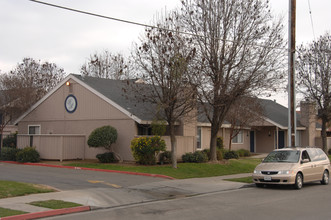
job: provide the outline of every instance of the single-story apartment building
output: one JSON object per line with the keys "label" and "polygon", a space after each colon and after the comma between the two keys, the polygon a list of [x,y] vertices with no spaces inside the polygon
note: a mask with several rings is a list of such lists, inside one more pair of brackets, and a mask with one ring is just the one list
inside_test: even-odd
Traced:
{"label": "single-story apartment building", "polygon": [[[125,160],[134,160],[129,145],[135,136],[151,134],[150,124],[155,118],[156,105],[146,102],[137,101],[136,96],[127,86],[131,83],[136,83],[132,80],[112,80],[71,74],[15,121],[18,126],[18,139],[17,144],[20,149],[29,146],[35,146],[43,159],[65,160],[70,159],[94,159],[96,154],[106,152],[102,149],[90,148],[87,144],[88,137],[94,129],[105,125],[109,125],[117,129],[118,135],[117,141],[112,148]],[[287,108],[273,101],[261,99],[261,104],[265,109],[265,115],[262,121],[251,125],[241,131],[232,141],[232,149],[246,149],[256,153],[265,153],[277,148],[285,147],[287,142]],[[177,151],[178,159],[185,153],[209,148],[210,136],[210,124],[204,117],[192,116],[190,120],[183,120],[176,125]],[[299,143],[303,145],[315,145],[315,139],[319,133],[316,124],[316,113],[311,109],[315,108],[309,103],[302,103],[301,113],[298,117],[297,128]],[[229,124],[224,123],[219,132],[219,136],[223,137],[225,147],[229,140]],[[170,139],[168,135],[163,136],[167,144],[167,148],[170,149]],[[139,81],[140,86],[149,86]]]}

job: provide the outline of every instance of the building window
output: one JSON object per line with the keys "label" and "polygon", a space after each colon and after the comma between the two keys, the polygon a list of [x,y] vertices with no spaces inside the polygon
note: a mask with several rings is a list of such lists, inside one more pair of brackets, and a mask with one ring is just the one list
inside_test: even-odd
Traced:
{"label": "building window", "polygon": [[138,124],[138,135],[145,136],[152,135],[152,130],[150,126],[148,125],[146,125]]}
{"label": "building window", "polygon": [[30,126],[29,124],[28,128],[28,132],[30,133],[27,133],[31,135],[36,134],[40,134],[40,129],[41,131],[40,126],[41,125],[32,125]]}
{"label": "building window", "polygon": [[232,143],[237,144],[242,144],[243,142],[243,131],[239,131],[239,133],[232,139]]}
{"label": "building window", "polygon": [[197,149],[201,149],[201,127],[197,127]]}

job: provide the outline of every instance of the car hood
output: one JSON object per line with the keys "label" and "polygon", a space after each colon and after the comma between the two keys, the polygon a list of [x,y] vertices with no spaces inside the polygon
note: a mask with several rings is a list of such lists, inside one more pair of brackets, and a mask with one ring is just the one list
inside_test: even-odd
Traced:
{"label": "car hood", "polygon": [[256,170],[264,171],[275,171],[286,170],[290,170],[298,163],[260,163],[256,168]]}

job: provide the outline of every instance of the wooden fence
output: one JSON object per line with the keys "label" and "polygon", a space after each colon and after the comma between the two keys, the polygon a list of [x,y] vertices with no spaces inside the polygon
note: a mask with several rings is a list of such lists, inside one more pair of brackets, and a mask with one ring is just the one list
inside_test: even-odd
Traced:
{"label": "wooden fence", "polygon": [[17,147],[22,149],[28,146],[34,146],[39,153],[42,159],[57,160],[64,161],[62,160],[81,159],[85,159],[85,135],[59,135],[52,134],[48,135],[17,135]]}

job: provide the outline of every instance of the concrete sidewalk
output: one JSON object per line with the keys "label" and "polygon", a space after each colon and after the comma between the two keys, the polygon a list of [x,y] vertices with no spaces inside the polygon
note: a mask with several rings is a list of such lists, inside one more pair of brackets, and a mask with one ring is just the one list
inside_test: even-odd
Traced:
{"label": "concrete sidewalk", "polygon": [[[215,192],[239,189],[250,184],[226,181],[223,179],[246,177],[252,174],[237,174],[237,175],[203,178],[198,178],[179,180],[171,180],[149,183],[126,188],[113,189],[105,188],[93,188],[86,190],[77,190],[65,191],[41,194],[35,194],[26,196],[2,199],[0,199],[0,207],[24,211],[30,213],[38,213],[38,218],[47,216],[42,216],[43,213],[48,214],[50,210],[33,206],[26,204],[35,201],[40,201],[52,199],[78,203],[86,207],[93,209],[113,207],[123,206],[133,204],[167,199],[181,197],[191,196]],[[17,215],[15,219],[35,219],[35,215],[31,214],[21,218]],[[69,213],[67,209],[63,213],[59,212],[56,215]],[[14,219],[12,218],[0,218],[3,219]],[[87,209],[81,210],[86,211]]]}

